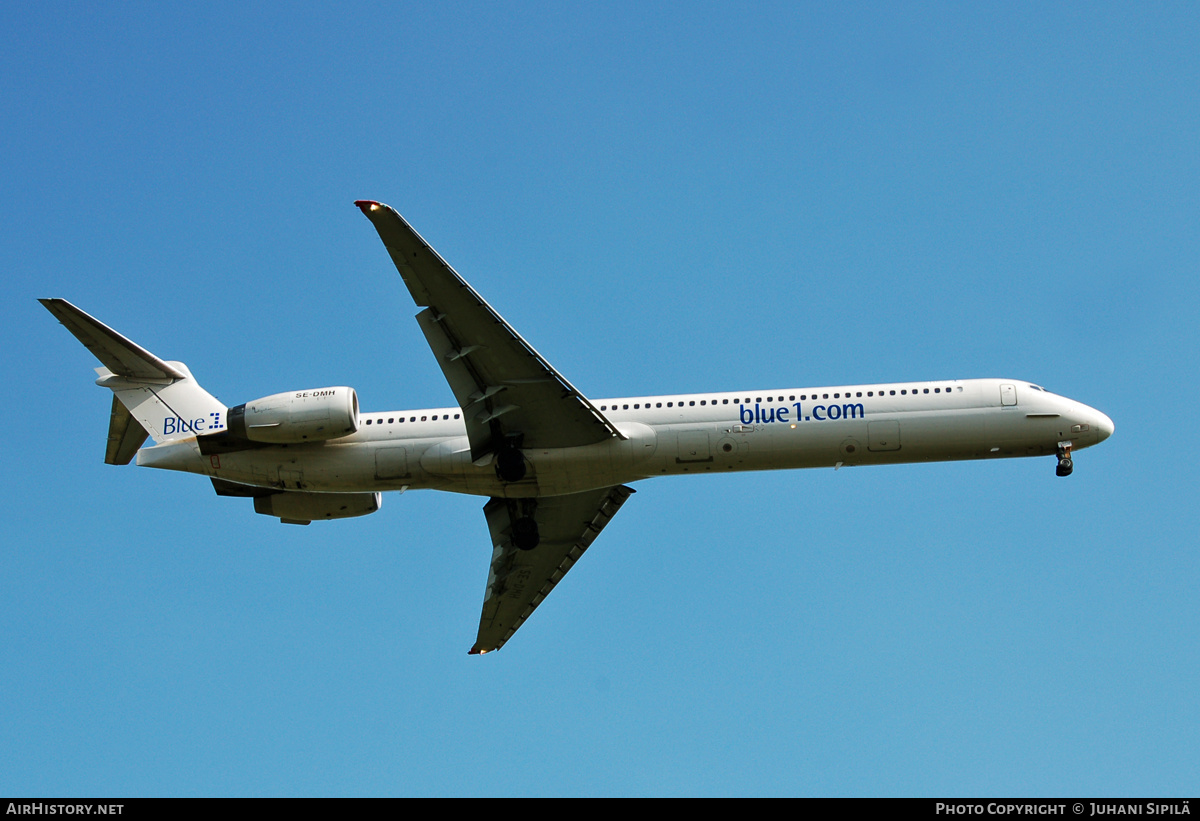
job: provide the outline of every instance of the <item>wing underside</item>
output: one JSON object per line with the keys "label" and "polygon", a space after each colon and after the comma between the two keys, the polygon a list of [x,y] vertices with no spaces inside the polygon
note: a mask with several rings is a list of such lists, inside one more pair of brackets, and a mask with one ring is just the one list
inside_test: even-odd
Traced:
{"label": "wing underside", "polygon": [[[626,438],[599,410],[525,340],[394,210],[373,200],[355,203],[373,224],[420,311],[416,319],[462,411],[473,460],[478,464],[495,457],[499,464],[526,448],[567,448]],[[494,547],[477,640],[470,653],[486,653],[501,648],[570,569],[633,491],[623,485],[583,493],[532,499],[493,498],[483,507]],[[514,522],[520,534],[515,540],[536,543],[534,549],[519,549],[514,542]]]}
{"label": "wing underside", "polygon": [[527,501],[492,498],[484,508],[494,548],[477,639],[471,653],[483,653],[498,649],[511,637],[587,549],[634,490],[625,486],[616,486],[598,491],[537,500],[533,518],[537,521],[541,537],[540,543],[534,550],[521,550],[513,545],[511,535],[513,521],[526,513],[521,507]]}
{"label": "wing underside", "polygon": [[463,412],[473,456],[476,460],[503,447],[507,437],[520,437],[524,447],[564,447],[592,444],[614,437],[624,438],[614,425],[531,346],[392,208],[372,201],[358,201],[357,205],[374,225],[417,305],[424,308],[416,318]]}

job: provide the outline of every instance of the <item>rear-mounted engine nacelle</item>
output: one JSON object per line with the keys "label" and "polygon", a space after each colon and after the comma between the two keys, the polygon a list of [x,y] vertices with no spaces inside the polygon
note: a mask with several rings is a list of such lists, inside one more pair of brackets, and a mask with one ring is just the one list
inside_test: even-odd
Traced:
{"label": "rear-mounted engine nacelle", "polygon": [[276,444],[287,444],[324,441],[350,435],[358,430],[359,407],[356,392],[350,387],[331,387],[277,394],[252,401],[228,410],[228,430],[234,436],[257,442]]}

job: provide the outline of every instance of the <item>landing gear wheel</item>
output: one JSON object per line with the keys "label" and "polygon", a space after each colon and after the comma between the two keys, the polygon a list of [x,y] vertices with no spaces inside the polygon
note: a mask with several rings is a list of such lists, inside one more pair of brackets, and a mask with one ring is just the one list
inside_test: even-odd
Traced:
{"label": "landing gear wheel", "polygon": [[518,448],[506,447],[497,453],[496,464],[496,472],[501,481],[508,483],[520,482],[525,476],[527,468],[523,454]]}
{"label": "landing gear wheel", "polygon": [[1071,457],[1071,442],[1060,442],[1057,451],[1058,462],[1056,470],[1056,475],[1061,477],[1071,475],[1073,468],[1073,463]]}
{"label": "landing gear wheel", "polygon": [[518,549],[525,550],[531,550],[537,547],[540,541],[540,536],[536,519],[527,516],[513,520],[511,530],[511,540]]}

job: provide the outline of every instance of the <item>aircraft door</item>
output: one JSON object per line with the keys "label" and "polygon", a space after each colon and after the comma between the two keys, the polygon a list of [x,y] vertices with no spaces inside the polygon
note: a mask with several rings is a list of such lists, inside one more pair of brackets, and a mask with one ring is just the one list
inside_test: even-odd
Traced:
{"label": "aircraft door", "polygon": [[1001,384],[1000,388],[1001,406],[1013,406],[1017,405],[1017,397],[1015,384]]}
{"label": "aircraft door", "polygon": [[402,447],[383,447],[376,450],[376,479],[384,480],[404,477],[409,474],[407,463],[406,449]]}
{"label": "aircraft door", "polygon": [[678,433],[678,449],[675,463],[702,462],[712,462],[713,458],[710,446],[709,433],[705,431],[683,431]]}
{"label": "aircraft door", "polygon": [[868,423],[868,450],[873,452],[894,451],[901,449],[900,430],[899,421],[873,421]]}

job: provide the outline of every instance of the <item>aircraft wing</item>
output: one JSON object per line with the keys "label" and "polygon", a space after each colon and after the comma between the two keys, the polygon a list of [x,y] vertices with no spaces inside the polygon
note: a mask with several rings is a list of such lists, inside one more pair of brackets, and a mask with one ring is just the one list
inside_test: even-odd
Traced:
{"label": "aircraft wing", "polygon": [[523,514],[522,506],[527,500],[493,498],[483,507],[494,547],[477,640],[470,654],[484,653],[499,649],[516,631],[570,569],[634,490],[624,485],[597,491],[539,499],[534,514],[541,536],[540,544],[534,550],[520,550],[513,545],[510,536],[513,519]]}
{"label": "aircraft wing", "polygon": [[463,412],[473,459],[478,460],[501,449],[507,437],[520,437],[525,448],[582,446],[611,438],[625,438],[595,406],[560,374],[494,310],[395,210],[371,200],[355,203],[370,218],[417,305],[424,308],[416,318]]}

